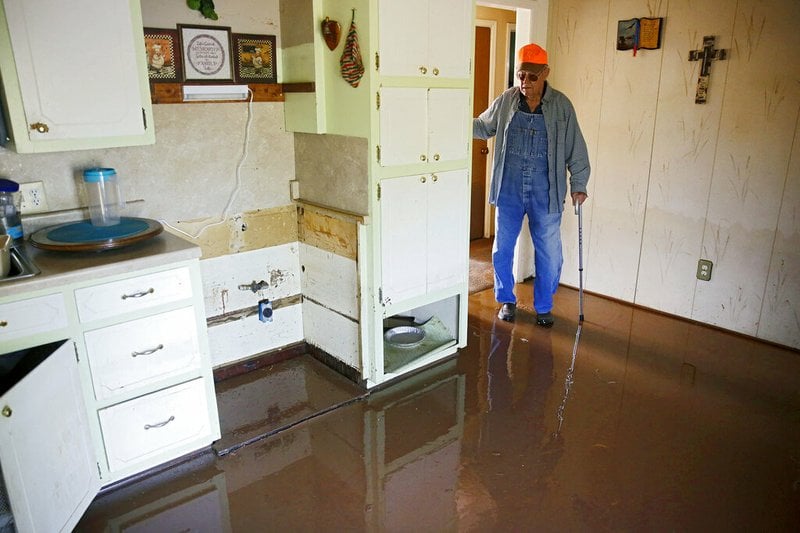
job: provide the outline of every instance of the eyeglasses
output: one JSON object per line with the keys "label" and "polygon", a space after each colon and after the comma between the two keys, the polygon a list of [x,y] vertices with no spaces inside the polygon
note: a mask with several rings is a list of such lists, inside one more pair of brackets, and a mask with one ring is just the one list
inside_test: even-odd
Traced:
{"label": "eyeglasses", "polygon": [[535,83],[541,79],[547,70],[547,66],[537,73],[533,73],[525,71],[521,71],[517,73],[517,76],[520,81],[523,82],[527,79],[531,82]]}

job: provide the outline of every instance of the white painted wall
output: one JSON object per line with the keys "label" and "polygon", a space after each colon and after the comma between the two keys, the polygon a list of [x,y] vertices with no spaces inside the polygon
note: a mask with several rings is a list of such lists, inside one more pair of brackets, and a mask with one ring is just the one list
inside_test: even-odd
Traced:
{"label": "white painted wall", "polygon": [[[587,290],[791,346],[800,347],[800,276],[799,159],[800,49],[800,4],[794,0],[719,2],[712,0],[673,0],[654,4],[645,0],[552,0],[550,7],[550,81],[573,100],[589,147],[593,170],[584,217],[585,269]],[[620,52],[614,49],[617,20],[650,16],[664,17],[662,49]],[[694,104],[699,63],[688,61],[688,51],[700,48],[704,35],[717,35],[717,46],[729,50],[729,59],[712,65],[708,104]],[[565,268],[564,281],[577,286],[577,217],[564,215]],[[694,278],[700,257],[714,261],[712,280],[704,283]]]}

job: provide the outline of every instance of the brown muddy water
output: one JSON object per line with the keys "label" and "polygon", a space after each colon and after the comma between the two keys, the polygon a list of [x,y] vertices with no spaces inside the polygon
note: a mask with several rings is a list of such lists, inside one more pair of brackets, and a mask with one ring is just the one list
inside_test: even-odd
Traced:
{"label": "brown muddy water", "polygon": [[497,320],[491,290],[470,295],[469,344],[455,358],[368,396],[306,355],[217,385],[224,438],[211,449],[169,469],[98,496],[76,529],[80,531],[417,531],[800,531],[800,353],[589,295],[585,302],[585,320],[570,377],[578,314],[576,291],[561,287],[556,298],[556,326],[548,330],[535,326],[529,283],[517,290],[521,297],[517,320],[512,324]]}

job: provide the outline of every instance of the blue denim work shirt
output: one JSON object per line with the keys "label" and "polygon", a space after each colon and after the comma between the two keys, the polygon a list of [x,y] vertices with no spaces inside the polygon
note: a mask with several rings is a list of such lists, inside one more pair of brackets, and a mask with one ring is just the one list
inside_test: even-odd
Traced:
{"label": "blue denim work shirt", "polygon": [[[565,95],[546,84],[541,105],[548,137],[548,177],[550,186],[548,212],[553,213],[563,212],[567,191],[567,170],[569,170],[569,181],[570,191],[587,193],[587,185],[590,173],[590,167],[587,148],[579,126],[573,105]],[[473,138],[486,139],[496,135],[489,198],[489,203],[496,205],[503,176],[503,164],[505,160],[508,128],[514,114],[518,109],[521,90],[515,86],[505,91],[477,118],[473,119]]]}

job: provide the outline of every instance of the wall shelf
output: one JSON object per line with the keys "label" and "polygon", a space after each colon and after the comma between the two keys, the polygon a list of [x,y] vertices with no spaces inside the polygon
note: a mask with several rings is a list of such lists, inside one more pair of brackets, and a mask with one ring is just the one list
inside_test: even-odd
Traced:
{"label": "wall shelf", "polygon": [[[210,103],[208,102],[183,102],[183,83],[157,83],[151,82],[150,86],[151,100],[152,104],[200,103]],[[283,102],[285,89],[282,84],[272,84],[252,83],[247,85],[253,92],[253,102]],[[238,100],[222,100],[213,102],[216,103],[235,102]],[[192,85],[190,82],[186,85]]]}

